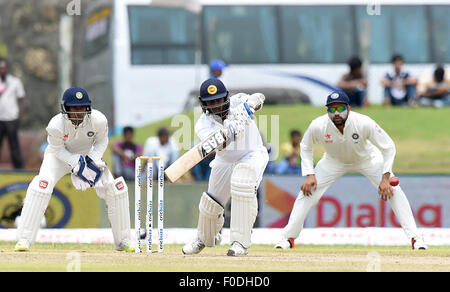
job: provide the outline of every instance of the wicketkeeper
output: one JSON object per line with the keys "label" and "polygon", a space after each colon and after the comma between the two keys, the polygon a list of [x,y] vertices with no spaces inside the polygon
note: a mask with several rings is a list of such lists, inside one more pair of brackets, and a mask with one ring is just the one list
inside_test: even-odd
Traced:
{"label": "wicketkeeper", "polygon": [[130,221],[128,191],[127,185],[122,177],[114,179],[106,165],[101,159],[108,145],[108,125],[106,117],[100,112],[91,108],[91,101],[85,89],[77,87],[66,89],[63,96],[61,106],[61,113],[52,118],[46,130],[48,135],[47,140],[49,145],[46,150],[39,173],[32,181],[28,187],[17,231],[17,243],[15,247],[15,251],[28,251],[30,247],[35,241],[45,211],[49,203],[55,185],[64,175],[71,173],[72,182],[76,189],[84,191],[89,188],[94,187],[98,196],[106,201],[109,219],[112,229],[116,250],[134,251],[134,244],[130,238]]}

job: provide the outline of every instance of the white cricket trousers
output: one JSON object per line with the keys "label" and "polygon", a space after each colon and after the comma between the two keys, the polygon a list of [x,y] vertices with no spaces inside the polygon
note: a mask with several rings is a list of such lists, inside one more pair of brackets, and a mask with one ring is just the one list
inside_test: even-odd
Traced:
{"label": "white cricket trousers", "polygon": [[[306,197],[301,190],[295,201],[288,223],[282,231],[282,239],[297,238],[303,228],[306,217],[311,208],[318,204],[319,200],[330,185],[340,177],[347,173],[352,172],[360,173],[367,177],[377,189],[382,178],[383,166],[383,159],[382,155],[377,153],[371,158],[357,164],[343,164],[331,158],[324,156],[318,163],[315,168],[315,175],[317,182],[317,189],[312,191],[312,195]],[[397,219],[408,238],[418,237],[418,232],[411,208],[405,194],[399,185],[393,188],[393,196],[388,201]],[[391,172],[391,176],[395,175]]]}
{"label": "white cricket trousers", "polygon": [[257,183],[256,187],[258,188],[262,178],[269,159],[266,149],[254,151],[247,154],[236,162],[227,162],[217,158],[210,163],[211,168],[212,168],[208,186],[208,193],[212,196],[223,206],[225,206],[231,196],[231,176],[235,166],[241,163],[248,163],[254,168],[257,178]]}

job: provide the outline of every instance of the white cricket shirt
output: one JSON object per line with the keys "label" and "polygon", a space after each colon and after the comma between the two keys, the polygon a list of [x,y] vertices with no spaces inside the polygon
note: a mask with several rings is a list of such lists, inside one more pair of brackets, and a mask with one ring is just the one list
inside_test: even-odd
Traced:
{"label": "white cricket shirt", "polygon": [[95,161],[99,161],[102,157],[108,145],[108,123],[106,118],[99,110],[92,110],[90,118],[84,120],[82,124],[78,127],[74,126],[71,121],[63,117],[61,113],[52,118],[46,129],[48,134],[47,140],[49,145],[44,153],[54,153],[58,159],[69,164],[73,168],[77,165],[80,155],[87,155]]}
{"label": "white cricket shirt", "polygon": [[[235,141],[232,141],[226,148],[216,152],[216,159],[228,162],[235,162],[249,153],[253,151],[267,151],[263,144],[261,136],[256,123],[252,120],[249,124],[245,126],[244,135]],[[213,115],[203,113],[200,117],[195,126],[195,132],[201,141],[207,138],[213,132],[223,128],[223,124],[214,119]],[[243,103],[247,95],[243,93],[239,93],[230,97],[230,109],[234,108]]]}
{"label": "white cricket shirt", "polygon": [[384,130],[373,120],[369,117],[365,115],[350,111],[342,134],[326,114],[317,118],[312,121],[304,135],[300,147],[300,151],[302,170],[302,175],[314,174],[313,155],[313,147],[315,143],[321,143],[325,149],[324,157],[329,157],[344,164],[354,164],[362,162],[373,156],[379,150],[384,158],[383,173],[391,172],[396,151],[394,142]]}

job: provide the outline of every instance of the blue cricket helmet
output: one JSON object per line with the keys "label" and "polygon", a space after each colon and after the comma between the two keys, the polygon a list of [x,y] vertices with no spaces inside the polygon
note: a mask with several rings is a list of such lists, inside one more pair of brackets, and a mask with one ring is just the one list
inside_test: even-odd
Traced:
{"label": "blue cricket helmet", "polygon": [[[229,109],[229,104],[230,102],[229,97],[229,93],[224,84],[219,79],[215,78],[211,78],[204,81],[201,85],[200,90],[200,94],[199,99],[204,113],[208,112],[219,116],[223,119],[228,115]],[[207,105],[206,102],[216,100],[223,98],[225,100],[221,103],[216,105]]]}
{"label": "blue cricket helmet", "polygon": [[63,93],[62,103],[65,107],[70,106],[91,106],[91,101],[87,92],[84,88],[78,87],[73,87],[68,89]]}
{"label": "blue cricket helmet", "polygon": [[[68,115],[68,107],[77,106],[85,106],[87,111],[83,113],[85,113],[89,116],[92,110],[91,105],[91,101],[87,92],[84,88],[78,87],[71,87],[64,92],[61,103],[61,113],[66,116],[69,120]],[[70,119],[73,120],[75,119]]]}

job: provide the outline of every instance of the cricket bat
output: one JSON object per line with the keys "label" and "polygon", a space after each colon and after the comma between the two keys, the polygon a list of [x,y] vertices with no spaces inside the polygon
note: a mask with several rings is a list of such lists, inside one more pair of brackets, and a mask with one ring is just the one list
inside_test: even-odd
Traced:
{"label": "cricket bat", "polygon": [[228,137],[228,131],[225,129],[219,129],[211,134],[203,141],[199,143],[192,148],[187,152],[180,157],[172,164],[165,170],[165,174],[169,181],[173,183],[206,157],[216,150],[221,150],[230,141],[230,137]]}

